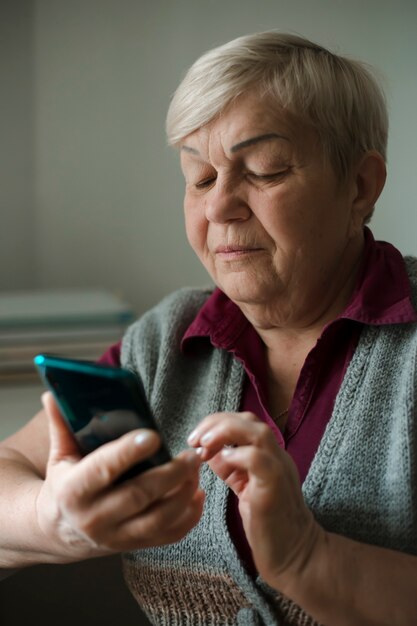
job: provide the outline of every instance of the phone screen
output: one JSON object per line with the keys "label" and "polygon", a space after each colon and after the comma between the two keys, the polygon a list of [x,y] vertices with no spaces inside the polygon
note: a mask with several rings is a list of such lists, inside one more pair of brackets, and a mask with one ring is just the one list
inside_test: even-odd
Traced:
{"label": "phone screen", "polygon": [[[80,361],[47,355],[38,355],[35,359],[35,363],[44,381],[54,395],[60,409],[77,441],[80,451],[84,455],[131,430],[139,428],[148,428],[157,429],[139,379],[129,370],[101,365],[87,361]],[[133,475],[167,461],[171,458],[163,444],[159,451],[152,457],[135,466],[128,474]]]}

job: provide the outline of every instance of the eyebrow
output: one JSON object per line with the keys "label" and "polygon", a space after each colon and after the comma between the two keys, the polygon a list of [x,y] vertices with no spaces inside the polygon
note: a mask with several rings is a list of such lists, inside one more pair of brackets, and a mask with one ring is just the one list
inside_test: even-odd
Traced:
{"label": "eyebrow", "polygon": [[269,141],[277,139],[281,139],[289,141],[289,138],[276,133],[268,133],[262,135],[256,136],[243,141],[231,147],[231,152],[234,153],[240,150],[245,148],[265,141]]}
{"label": "eyebrow", "polygon": [[[274,140],[278,139],[283,140],[290,141],[288,137],[275,133],[269,133],[249,138],[232,146],[230,150],[231,153],[235,153],[243,149],[262,142]],[[192,146],[182,145],[181,150],[200,157],[200,153],[197,149],[190,147]]]}
{"label": "eyebrow", "polygon": [[182,151],[198,156],[200,155],[200,152],[196,149],[186,145],[182,145],[181,147],[181,151]]}

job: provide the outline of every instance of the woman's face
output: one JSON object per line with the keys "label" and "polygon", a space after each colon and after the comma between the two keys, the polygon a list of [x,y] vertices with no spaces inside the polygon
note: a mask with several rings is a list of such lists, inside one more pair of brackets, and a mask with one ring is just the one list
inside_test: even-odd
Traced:
{"label": "woman's face", "polygon": [[277,323],[293,322],[299,325],[320,314],[320,307],[330,306],[357,260],[363,237],[362,219],[353,208],[356,189],[354,182],[340,186],[331,168],[324,160],[315,132],[258,98],[255,94],[238,100],[211,123],[186,137],[181,146],[181,163],[186,182],[185,200],[184,204],[187,235],[191,245],[217,285],[244,310],[255,307],[268,311]]}

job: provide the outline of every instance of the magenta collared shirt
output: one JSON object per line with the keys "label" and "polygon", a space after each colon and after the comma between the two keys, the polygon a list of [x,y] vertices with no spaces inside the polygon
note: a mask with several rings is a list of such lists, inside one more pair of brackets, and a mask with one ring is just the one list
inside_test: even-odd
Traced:
{"label": "magenta collared shirt", "polygon": [[[417,316],[410,299],[410,288],[403,258],[399,251],[388,243],[375,241],[370,230],[366,228],[363,260],[354,292],[347,306],[340,316],[325,327],[316,344],[308,354],[301,371],[289,411],[287,423],[284,434],[277,427],[267,410],[266,361],[262,341],[240,310],[219,288],[209,297],[184,335],[182,346],[185,354],[192,356],[194,340],[206,337],[214,347],[227,350],[242,362],[247,375],[240,410],[251,411],[271,427],[279,444],[291,455],[298,469],[300,481],[304,481],[329,419],[347,367],[355,350],[363,325],[397,324],[417,321]],[[244,564],[252,575],[257,574],[239,515],[237,498],[232,495],[229,502],[228,515],[229,530]],[[117,365],[120,361],[120,345],[109,348],[100,362]]]}

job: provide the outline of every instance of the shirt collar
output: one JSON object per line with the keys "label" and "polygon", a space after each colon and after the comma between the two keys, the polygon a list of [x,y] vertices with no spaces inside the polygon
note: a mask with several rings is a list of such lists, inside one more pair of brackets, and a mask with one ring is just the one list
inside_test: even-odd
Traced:
{"label": "shirt collar", "polygon": [[219,288],[215,288],[213,292],[206,301],[189,327],[184,335],[182,342],[182,348],[187,349],[190,341],[197,338],[208,337],[214,347],[228,349],[232,349],[238,338],[244,330],[248,328],[250,324],[237,305],[228,298]]}
{"label": "shirt collar", "polygon": [[411,300],[411,288],[403,256],[394,246],[387,242],[375,240],[369,228],[365,228],[365,243],[363,259],[356,286],[349,303],[340,317],[371,325],[397,324],[417,321],[417,315]]}
{"label": "shirt collar", "polygon": [[[348,304],[338,319],[347,319],[370,325],[398,324],[417,321],[417,314],[411,301],[409,281],[403,257],[393,245],[383,241],[375,241],[370,229],[366,226],[363,259],[355,289]],[[185,351],[193,339],[207,337],[216,348],[232,349],[237,339],[250,324],[241,311],[220,289],[216,288],[202,307],[184,335],[182,345]]]}

